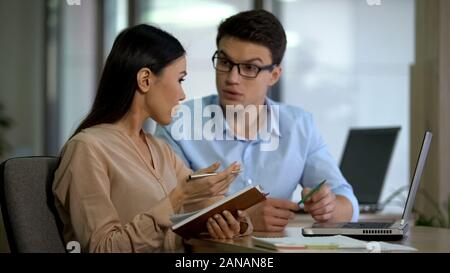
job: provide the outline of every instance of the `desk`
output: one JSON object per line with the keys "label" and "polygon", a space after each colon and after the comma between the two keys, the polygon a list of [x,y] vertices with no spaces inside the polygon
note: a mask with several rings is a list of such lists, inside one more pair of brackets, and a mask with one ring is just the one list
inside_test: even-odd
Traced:
{"label": "desk", "polygon": [[[450,229],[437,228],[417,226],[412,226],[407,237],[400,241],[393,241],[392,243],[407,245],[415,248],[420,252],[450,252]],[[207,252],[224,253],[228,252],[239,253],[259,253],[276,252],[276,251],[254,246],[252,241],[251,236],[247,236],[230,240],[217,240],[205,238],[200,238],[190,239],[186,241],[189,251],[205,253]],[[301,226],[312,224],[312,219],[307,215],[298,215],[289,225],[284,234],[278,233],[269,233],[255,232],[254,236],[280,236],[284,235],[293,236],[297,234],[301,234]],[[368,215],[362,216],[360,220],[390,219],[394,215],[384,215],[372,216]],[[348,250],[320,250],[320,252],[348,252]],[[361,249],[359,252],[368,252],[368,250]]]}

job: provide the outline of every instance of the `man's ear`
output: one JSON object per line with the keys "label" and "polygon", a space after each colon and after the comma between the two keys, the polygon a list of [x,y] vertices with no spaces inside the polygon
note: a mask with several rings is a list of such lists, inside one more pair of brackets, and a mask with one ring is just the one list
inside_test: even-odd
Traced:
{"label": "man's ear", "polygon": [[277,83],[280,78],[280,77],[282,73],[282,68],[278,65],[272,70],[271,74],[270,83],[269,81],[269,86],[272,86]]}
{"label": "man's ear", "polygon": [[143,93],[147,93],[150,89],[153,79],[153,74],[149,68],[142,68],[138,71],[137,76],[137,78],[138,90]]}

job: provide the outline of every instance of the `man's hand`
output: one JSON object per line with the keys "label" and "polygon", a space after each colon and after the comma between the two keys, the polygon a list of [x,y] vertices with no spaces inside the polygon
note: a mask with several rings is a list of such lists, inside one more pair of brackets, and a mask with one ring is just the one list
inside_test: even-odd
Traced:
{"label": "man's hand", "polygon": [[294,211],[298,211],[299,207],[296,203],[286,200],[280,199],[267,198],[265,201],[258,204],[252,207],[247,210],[249,214],[254,227],[254,231],[260,231],[279,232],[283,231],[288,223],[289,219],[293,219],[295,215]]}
{"label": "man's hand", "polygon": [[[329,221],[333,219],[336,206],[336,197],[335,195],[326,184],[325,184],[304,203],[304,207],[305,211],[309,213],[313,217],[315,221],[320,222],[324,222]],[[311,190],[310,188],[304,188],[302,191],[302,197],[306,196]]]}

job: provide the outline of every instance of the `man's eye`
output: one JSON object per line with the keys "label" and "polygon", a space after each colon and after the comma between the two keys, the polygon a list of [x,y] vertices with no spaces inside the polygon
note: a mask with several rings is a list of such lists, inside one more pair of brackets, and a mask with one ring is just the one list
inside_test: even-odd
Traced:
{"label": "man's eye", "polygon": [[179,78],[179,83],[181,83],[185,81],[185,78],[181,78],[180,80]]}
{"label": "man's eye", "polygon": [[223,58],[219,59],[219,64],[222,65],[228,65],[231,63],[226,59],[221,59]]}
{"label": "man's eye", "polygon": [[246,71],[253,72],[258,71],[258,67],[254,65],[250,64],[243,64],[241,68],[242,69]]}

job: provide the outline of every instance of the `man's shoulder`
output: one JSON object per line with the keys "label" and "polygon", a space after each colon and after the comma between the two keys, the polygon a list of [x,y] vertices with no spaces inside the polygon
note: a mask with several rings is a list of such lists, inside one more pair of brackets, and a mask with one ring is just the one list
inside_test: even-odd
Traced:
{"label": "man's shoulder", "polygon": [[273,102],[272,100],[272,107],[278,107],[279,111],[280,119],[287,121],[297,121],[304,120],[308,121],[312,119],[312,113],[309,112],[300,107],[278,102]]}

